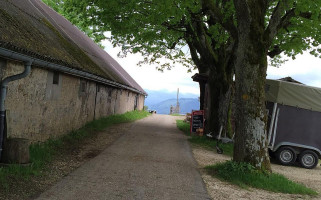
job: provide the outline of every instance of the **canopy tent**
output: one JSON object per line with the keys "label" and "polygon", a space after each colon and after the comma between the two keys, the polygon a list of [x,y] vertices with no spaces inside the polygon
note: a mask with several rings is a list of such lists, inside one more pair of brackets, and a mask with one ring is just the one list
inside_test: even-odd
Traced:
{"label": "canopy tent", "polygon": [[295,83],[277,80],[266,79],[266,83],[265,92],[267,102],[268,101],[273,102],[281,104],[301,108],[321,112],[321,88],[313,87]]}

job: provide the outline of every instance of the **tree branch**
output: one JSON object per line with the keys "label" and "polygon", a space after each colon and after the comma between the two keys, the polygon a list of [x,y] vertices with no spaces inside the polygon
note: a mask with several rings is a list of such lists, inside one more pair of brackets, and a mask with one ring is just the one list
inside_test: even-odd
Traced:
{"label": "tree branch", "polygon": [[174,49],[181,39],[183,39],[183,37],[180,37],[176,40],[178,41],[173,42],[170,46],[167,46],[168,49]]}
{"label": "tree branch", "polygon": [[278,55],[282,53],[284,51],[277,45],[276,44],[273,48],[273,50],[268,52],[267,55],[271,58],[273,58]]}
{"label": "tree branch", "polygon": [[237,29],[234,24],[233,19],[231,16],[229,19],[224,19],[224,16],[219,8],[214,4],[212,0],[201,0],[202,8],[204,12],[205,13],[206,13],[212,18],[229,32],[233,38],[236,38],[237,36]]}
{"label": "tree branch", "polygon": [[179,32],[185,33],[186,32],[185,27],[186,27],[185,22],[185,20],[183,19],[177,24],[171,24],[168,22],[163,22],[162,25],[163,26],[167,28],[169,30],[173,30]]}
{"label": "tree branch", "polygon": [[288,10],[284,16],[282,16],[286,9],[286,5],[288,4],[288,0],[283,0],[285,1],[279,1],[277,5],[274,9],[271,17],[269,23],[268,27],[265,29],[264,36],[267,47],[271,44],[274,38],[280,29],[280,28],[285,27],[291,18],[295,16],[295,8]]}
{"label": "tree branch", "polygon": [[248,5],[246,1],[244,0],[233,0],[236,12],[236,16],[238,23],[238,27],[236,28],[243,30],[247,30],[249,29],[248,20],[250,20],[250,13]]}
{"label": "tree branch", "polygon": [[193,43],[187,40],[187,44],[188,44],[190,50],[191,56],[192,59],[199,71],[200,72],[202,71],[201,66],[201,61],[198,55],[197,56],[197,51],[195,47],[194,48]]}

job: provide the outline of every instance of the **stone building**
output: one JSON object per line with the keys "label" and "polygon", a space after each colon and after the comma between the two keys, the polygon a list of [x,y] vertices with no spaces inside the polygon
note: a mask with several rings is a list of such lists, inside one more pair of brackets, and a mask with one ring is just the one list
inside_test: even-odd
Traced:
{"label": "stone building", "polygon": [[14,138],[28,138],[31,142],[42,141],[64,134],[79,128],[89,121],[113,114],[119,114],[134,110],[143,110],[146,93],[118,63],[84,34],[63,17],[58,14],[39,0],[22,1],[18,0],[3,0],[0,7],[0,53],[1,109],[2,116],[0,128],[1,134],[0,144],[3,137]]}

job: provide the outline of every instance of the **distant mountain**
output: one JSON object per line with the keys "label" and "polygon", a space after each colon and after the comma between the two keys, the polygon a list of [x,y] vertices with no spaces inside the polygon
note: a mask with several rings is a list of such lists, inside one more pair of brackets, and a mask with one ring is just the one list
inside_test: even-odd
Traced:
{"label": "distant mountain", "polygon": [[[185,114],[189,112],[191,112],[191,110],[198,110],[200,105],[198,98],[181,98],[179,99],[181,114]],[[177,100],[173,98],[174,99],[168,99],[166,100],[153,105],[148,106],[149,109],[152,110],[156,110],[158,114],[169,114],[171,105],[175,106]]]}
{"label": "distant mountain", "polygon": [[[171,92],[164,90],[159,91],[149,90],[145,89],[145,90],[148,94],[147,98],[145,100],[145,105],[149,107],[153,105],[155,105],[161,102],[171,99],[176,99],[177,97],[176,98],[177,93],[175,92]],[[194,98],[196,99],[200,96],[195,94],[180,93],[179,96],[179,98]],[[176,106],[176,102],[175,100],[175,104]]]}

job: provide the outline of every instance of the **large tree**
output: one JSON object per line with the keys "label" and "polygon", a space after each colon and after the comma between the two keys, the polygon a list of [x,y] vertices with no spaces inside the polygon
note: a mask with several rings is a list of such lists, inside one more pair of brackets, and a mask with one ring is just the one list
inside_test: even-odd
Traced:
{"label": "large tree", "polygon": [[[178,0],[166,0],[162,1],[150,0],[97,0],[93,1],[77,0],[65,0],[63,9],[66,16],[85,30],[90,30],[91,34],[99,40],[104,38],[104,31],[111,31],[112,35],[109,39],[116,45],[122,44],[123,53],[142,53],[146,58],[146,62],[155,63],[161,57],[169,58],[177,62],[190,63],[182,49],[189,46],[191,60],[201,73],[209,74],[211,105],[210,125],[212,130],[218,130],[219,124],[219,116],[225,116],[218,111],[222,101],[227,95],[232,82],[233,70],[235,68],[236,91],[235,95],[236,113],[236,132],[234,156],[234,160],[248,162],[260,169],[270,169],[267,151],[266,122],[264,99],[264,89],[267,66],[267,55],[277,60],[281,53],[292,57],[306,50],[315,55],[320,55],[321,32],[320,19],[320,13],[321,1],[301,0]],[[169,65],[161,65],[165,68]],[[222,112],[227,112],[224,108]]]}
{"label": "large tree", "polygon": [[[122,46],[122,55],[129,53],[141,53],[146,59],[141,63],[157,64],[159,69],[169,68],[178,62],[190,68],[197,68],[200,74],[208,74],[208,81],[209,93],[207,101],[207,111],[206,115],[207,121],[207,130],[217,133],[221,124],[226,124],[227,113],[227,109],[218,109],[221,107],[227,107],[225,102],[228,102],[233,75],[233,62],[234,58],[232,53],[235,49],[235,42],[231,32],[224,29],[221,24],[224,24],[223,18],[219,19],[221,23],[205,14],[202,7],[201,3],[196,1],[174,1],[170,0],[160,1],[144,1],[140,0],[122,1],[113,0],[109,1],[100,0],[96,1],[88,1],[77,0],[73,1],[64,1],[63,6],[62,13],[75,24],[76,24],[97,41],[104,39],[106,31],[111,31],[111,36],[107,38],[115,45]],[[203,108],[205,84],[200,81],[201,108]],[[231,10],[231,4],[223,3],[218,7],[223,11]],[[166,58],[172,62],[161,63],[159,59]],[[58,0],[53,0],[60,5],[62,2]],[[229,18],[234,16],[228,14],[224,16]],[[236,28],[234,28],[234,34],[236,34]]]}
{"label": "large tree", "polygon": [[234,0],[236,15],[238,34],[238,47],[235,53],[236,59],[235,67],[236,71],[236,110],[237,124],[234,156],[234,160],[250,162],[257,167],[263,169],[270,169],[267,148],[265,103],[264,105],[265,96],[264,88],[267,68],[267,56],[278,55],[281,51],[290,56],[294,56],[304,50],[310,50],[313,54],[320,53],[321,31],[321,18],[320,13],[321,5],[321,1],[295,0],[281,0],[277,1],[259,0]]}

